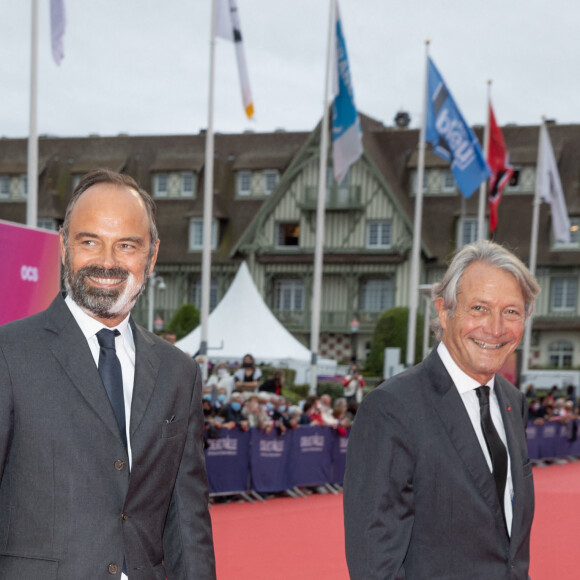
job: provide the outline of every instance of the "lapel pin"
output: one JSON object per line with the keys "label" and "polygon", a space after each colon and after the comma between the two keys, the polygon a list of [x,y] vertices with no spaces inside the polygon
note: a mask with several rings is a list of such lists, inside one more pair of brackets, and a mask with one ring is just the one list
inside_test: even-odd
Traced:
{"label": "lapel pin", "polygon": [[507,409],[508,412],[511,411],[511,406],[508,406]]}

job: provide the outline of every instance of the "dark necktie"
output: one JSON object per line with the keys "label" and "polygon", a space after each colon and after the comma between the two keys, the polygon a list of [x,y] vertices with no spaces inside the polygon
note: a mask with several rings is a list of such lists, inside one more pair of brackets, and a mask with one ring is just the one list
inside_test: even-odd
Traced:
{"label": "dark necktie", "polygon": [[103,328],[96,334],[100,347],[98,369],[114,412],[125,448],[127,448],[125,411],[123,387],[123,381],[121,365],[116,353],[115,346],[115,337],[121,335],[118,330],[111,330]]}
{"label": "dark necktie", "polygon": [[480,386],[476,390],[480,406],[481,425],[488,450],[490,454],[492,463],[493,475],[502,512],[505,520],[505,513],[504,498],[507,474],[507,467],[508,461],[506,449],[498,434],[491,417],[490,408],[490,386]]}

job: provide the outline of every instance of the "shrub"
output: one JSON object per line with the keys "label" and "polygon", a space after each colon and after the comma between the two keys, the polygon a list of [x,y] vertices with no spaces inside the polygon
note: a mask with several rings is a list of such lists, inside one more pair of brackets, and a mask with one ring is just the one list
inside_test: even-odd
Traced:
{"label": "shrub", "polygon": [[200,321],[200,315],[198,310],[194,304],[186,303],[181,306],[174,314],[169,323],[167,324],[166,329],[168,332],[172,332],[176,334],[177,340],[179,340],[188,334],[198,326]]}
{"label": "shrub", "polygon": [[[401,348],[401,362],[405,363],[406,359],[407,327],[408,325],[409,309],[406,307],[394,307],[382,313],[377,322],[374,331],[369,354],[365,367],[365,371],[375,375],[382,376],[383,372],[384,356],[384,349],[387,347],[397,347]],[[417,318],[415,350],[415,363],[420,362],[423,337],[423,316],[418,313]]]}

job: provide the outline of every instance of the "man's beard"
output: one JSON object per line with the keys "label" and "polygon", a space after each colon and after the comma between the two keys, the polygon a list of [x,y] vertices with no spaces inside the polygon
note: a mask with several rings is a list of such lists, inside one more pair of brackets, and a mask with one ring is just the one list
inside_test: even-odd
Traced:
{"label": "man's beard", "polygon": [[[104,319],[109,319],[128,314],[147,285],[147,274],[150,263],[149,259],[143,274],[141,285],[132,273],[120,267],[114,267],[109,269],[95,265],[87,265],[74,272],[72,268],[68,251],[66,251],[64,269],[64,283],[66,289],[76,304],[96,317]],[[126,281],[123,288],[101,288],[91,285],[87,277],[98,278],[116,278]]]}

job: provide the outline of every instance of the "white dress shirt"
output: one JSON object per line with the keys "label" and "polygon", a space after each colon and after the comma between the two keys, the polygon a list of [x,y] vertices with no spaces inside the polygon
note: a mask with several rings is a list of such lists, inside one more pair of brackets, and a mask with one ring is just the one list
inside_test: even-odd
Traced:
{"label": "white dress shirt", "polygon": [[[132,463],[132,454],[130,442],[130,419],[134,380],[135,366],[135,344],[131,328],[129,324],[129,315],[117,326],[110,328],[93,318],[77,305],[68,294],[65,301],[71,312],[86,338],[95,362],[98,368],[100,348],[96,334],[103,328],[120,331],[120,335],[115,338],[115,349],[121,365],[123,381],[123,387],[125,410],[127,446],[130,468]],[[122,573],[121,580],[128,580],[127,576]]]}
{"label": "white dress shirt", "polygon": [[[480,408],[479,400],[475,390],[481,385],[474,379],[468,376],[454,361],[445,345],[442,341],[438,346],[437,351],[446,369],[450,375],[460,395],[470,419],[482,450],[490,470],[492,473],[492,461],[485,440],[481,425]],[[494,390],[494,377],[485,384],[490,387],[490,411],[492,420],[500,438],[505,446],[508,458],[507,473],[507,478],[504,497],[504,505],[507,530],[510,536],[513,516],[512,506],[513,490],[513,485],[511,473],[511,462],[508,449],[506,435],[496,394]]]}

